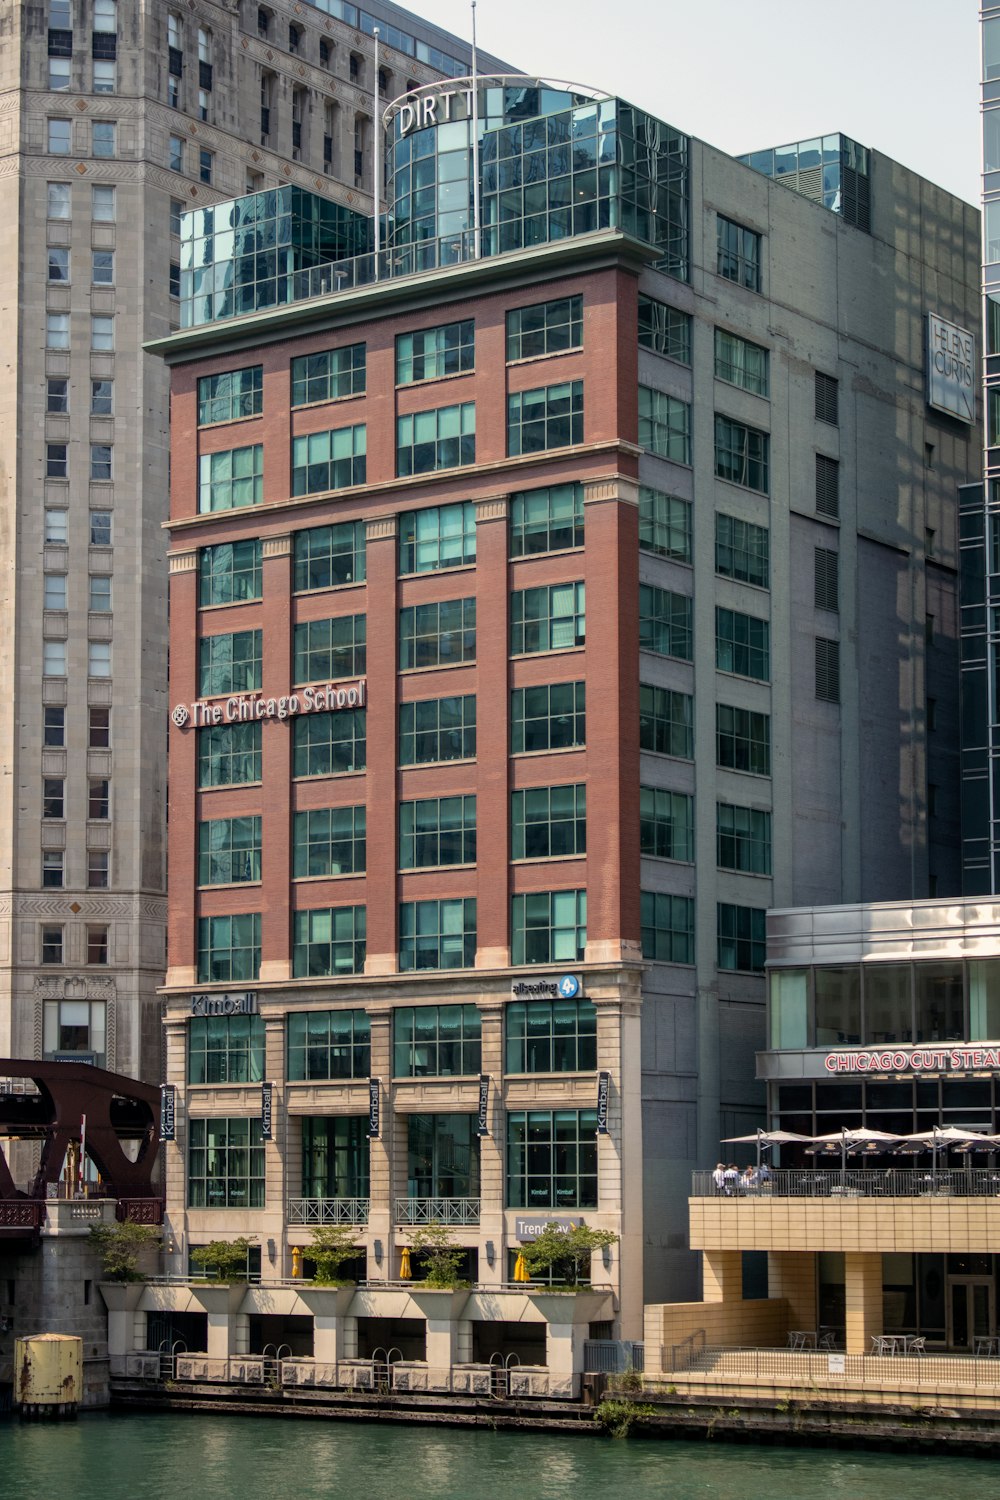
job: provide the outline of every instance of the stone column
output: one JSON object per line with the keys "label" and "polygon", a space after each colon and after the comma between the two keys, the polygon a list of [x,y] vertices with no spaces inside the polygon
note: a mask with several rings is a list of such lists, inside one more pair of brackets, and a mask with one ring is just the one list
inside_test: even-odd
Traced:
{"label": "stone column", "polygon": [[768,1252],[768,1297],[774,1299],[786,1299],[789,1307],[789,1324],[790,1328],[807,1330],[818,1327],[817,1286],[817,1258],[814,1252]]}
{"label": "stone column", "polygon": [[[503,1056],[503,1006],[480,998],[479,1007],[482,1019],[482,1071],[490,1080],[486,1136],[480,1138],[480,1210],[478,1279],[481,1284],[499,1286],[505,1279],[504,1213],[505,1189],[504,1161],[505,1151],[504,1133],[506,1116],[502,1104]],[[494,1261],[492,1267],[487,1261],[486,1242],[494,1246]]]}
{"label": "stone column", "polygon": [[703,1256],[703,1301],[707,1303],[732,1302],[742,1301],[742,1251],[704,1251]]}
{"label": "stone column", "polygon": [[883,1332],[883,1266],[881,1253],[867,1252],[845,1252],[846,1350],[848,1354],[864,1354],[870,1352],[871,1338]]}
{"label": "stone column", "polygon": [[476,515],[477,567],[476,571],[477,787],[477,938],[476,966],[492,969],[510,964],[509,833],[509,618],[507,497],[503,496],[477,502]]}
{"label": "stone column", "polygon": [[[381,1103],[380,1137],[370,1140],[370,1207],[367,1236],[368,1265],[367,1276],[369,1280],[385,1279],[393,1275],[391,1267],[392,1197],[392,1135],[395,1119],[392,1108],[391,1007],[376,1008],[371,1002],[368,1006],[371,1031],[371,1077],[380,1079]],[[375,1264],[373,1243],[382,1241],[382,1265]]]}
{"label": "stone column", "polygon": [[397,971],[397,877],[396,873],[397,779],[396,770],[398,638],[396,516],[369,521],[366,528],[367,756],[366,794],[367,912],[366,974],[389,974]]}

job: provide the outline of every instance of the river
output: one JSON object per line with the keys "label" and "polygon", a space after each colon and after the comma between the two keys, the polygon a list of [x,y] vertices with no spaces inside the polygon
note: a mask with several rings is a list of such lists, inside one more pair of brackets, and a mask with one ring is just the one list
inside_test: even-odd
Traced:
{"label": "river", "polygon": [[4,1500],[394,1500],[686,1500],[985,1500],[1000,1496],[1000,1482],[994,1462],[972,1459],[630,1439],[625,1441],[312,1420],[141,1413],[116,1415],[94,1414],[63,1426],[23,1425],[0,1418],[0,1497]]}

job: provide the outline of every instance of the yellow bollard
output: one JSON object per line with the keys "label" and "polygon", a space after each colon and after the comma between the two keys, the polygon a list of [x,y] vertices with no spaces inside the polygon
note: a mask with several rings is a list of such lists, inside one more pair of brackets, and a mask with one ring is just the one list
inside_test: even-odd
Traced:
{"label": "yellow bollard", "polygon": [[297,1246],[292,1246],[292,1275],[293,1279],[301,1279],[303,1274],[303,1251],[301,1247]]}

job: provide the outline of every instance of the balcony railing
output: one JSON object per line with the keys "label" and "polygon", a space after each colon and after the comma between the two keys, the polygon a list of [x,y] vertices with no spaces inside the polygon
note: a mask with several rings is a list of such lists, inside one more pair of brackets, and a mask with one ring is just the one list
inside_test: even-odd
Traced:
{"label": "balcony railing", "polygon": [[418,1225],[436,1222],[453,1225],[478,1225],[480,1218],[480,1199],[468,1197],[458,1198],[432,1197],[428,1198],[396,1198],[395,1203],[395,1222],[400,1225]]}
{"label": "balcony railing", "polygon": [[850,1199],[876,1197],[1000,1197],[1000,1168],[977,1168],[943,1169],[890,1167],[886,1168],[853,1168],[818,1171],[813,1169],[770,1170],[767,1178],[750,1181],[742,1177],[719,1188],[711,1171],[697,1171],[692,1174],[692,1197],[755,1200],[771,1198],[817,1198]]}
{"label": "balcony railing", "polygon": [[370,1200],[366,1198],[345,1198],[313,1199],[305,1198],[289,1199],[287,1203],[287,1221],[292,1224],[367,1224],[369,1216]]}

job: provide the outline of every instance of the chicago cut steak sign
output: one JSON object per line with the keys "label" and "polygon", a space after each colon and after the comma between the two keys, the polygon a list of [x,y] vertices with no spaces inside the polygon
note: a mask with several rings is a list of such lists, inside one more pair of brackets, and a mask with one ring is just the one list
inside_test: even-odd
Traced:
{"label": "chicago cut steak sign", "polygon": [[268,719],[284,720],[302,714],[360,708],[367,707],[367,682],[363,678],[347,686],[334,684],[306,687],[295,693],[278,697],[267,697],[258,693],[236,695],[223,699],[200,700],[175,706],[171,712],[171,720],[180,729],[253,722]]}
{"label": "chicago cut steak sign", "polygon": [[941,1047],[935,1046],[903,1051],[899,1049],[846,1051],[830,1052],[824,1057],[824,1068],[830,1074],[861,1073],[945,1072],[958,1073],[973,1071],[1000,1070],[1000,1046],[975,1046]]}

